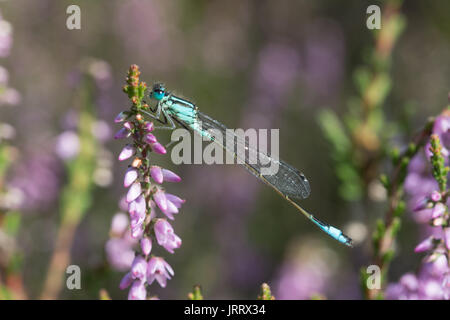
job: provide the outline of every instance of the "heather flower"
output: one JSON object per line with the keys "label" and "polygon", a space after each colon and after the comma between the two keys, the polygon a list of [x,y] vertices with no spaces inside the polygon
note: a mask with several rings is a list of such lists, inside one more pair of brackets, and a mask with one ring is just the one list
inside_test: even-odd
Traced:
{"label": "heather flower", "polygon": [[156,183],[161,184],[163,183],[163,174],[162,169],[158,166],[151,166],[150,171],[151,176],[154,180]]}
{"label": "heather flower", "polygon": [[434,238],[435,237],[431,236],[429,237],[428,237],[417,245],[414,250],[416,253],[421,252],[427,251],[433,248],[433,242]]}
{"label": "heather flower", "polygon": [[149,144],[153,144],[157,142],[157,140],[155,136],[153,134],[149,133],[145,135],[144,140],[145,142]]}
{"label": "heather flower", "polygon": [[445,205],[441,203],[437,203],[434,207],[432,211],[432,217],[433,219],[441,217],[444,213],[446,209],[446,207]]}
{"label": "heather flower", "polygon": [[136,151],[134,147],[133,146],[128,144],[122,150],[118,157],[119,161],[123,161],[128,159],[134,155]]}
{"label": "heather flower", "polygon": [[114,139],[121,139],[128,138],[131,134],[130,130],[129,130],[126,128],[122,128],[115,134]]}
{"label": "heather flower", "polygon": [[141,184],[138,180],[137,182],[134,182],[129,189],[126,199],[129,203],[133,201],[138,198],[141,194],[142,193]]}
{"label": "heather flower", "polygon": [[135,182],[138,177],[138,171],[136,168],[130,167],[129,167],[125,175],[124,180],[124,187],[129,187]]}
{"label": "heather flower", "polygon": [[128,296],[128,300],[145,300],[147,295],[146,289],[143,281],[137,280],[135,281],[134,281],[130,289]]}
{"label": "heather flower", "polygon": [[80,145],[78,134],[73,131],[66,131],[58,136],[56,143],[55,150],[57,154],[60,158],[65,159],[65,160],[74,158],[79,153]]}
{"label": "heather flower", "polygon": [[123,127],[116,133],[115,138],[133,138],[132,143],[127,144],[120,153],[119,160],[123,161],[134,157],[125,174],[123,184],[128,189],[125,200],[127,208],[122,200],[121,205],[129,214],[130,236],[139,246],[129,267],[130,271],[126,274],[119,285],[122,290],[132,285],[127,299],[146,299],[147,295],[146,285],[152,284],[155,279],[163,288],[174,273],[171,267],[163,258],[150,256],[152,245],[154,241],[171,253],[181,246],[182,241],[180,237],[176,235],[172,226],[164,219],[158,218],[157,207],[169,218],[173,220],[173,214],[178,213],[181,206],[184,202],[181,198],[167,193],[160,185],[164,182],[178,182],[182,179],[173,172],[156,165],[150,164],[149,156],[151,152],[166,154],[166,149],[158,142],[156,137],[150,132],[154,130],[153,122],[144,121],[144,116],[140,111],[146,87],[145,83],[139,81],[139,71],[136,65],[132,65],[127,78],[127,84],[124,88],[130,99],[133,106],[127,111],[121,112],[115,119],[115,123],[123,123]]}
{"label": "heather flower", "polygon": [[442,198],[441,193],[437,191],[434,191],[432,192],[430,197],[432,201],[437,202],[441,200]]}
{"label": "heather flower", "polygon": [[133,279],[139,279],[143,281],[145,281],[147,266],[147,261],[141,256],[136,256],[132,264],[130,272]]}
{"label": "heather flower", "polygon": [[129,287],[133,281],[133,279],[130,272],[128,272],[122,279],[119,285],[119,287],[121,290],[125,289]]}
{"label": "heather flower", "polygon": [[143,252],[145,256],[147,256],[151,253],[152,247],[152,243],[151,238],[147,237],[143,237],[145,238],[142,238],[140,243],[142,252]]}
{"label": "heather flower", "polygon": [[[433,234],[428,236],[417,245],[414,251],[418,253],[426,253],[420,272],[417,276],[409,274],[404,275],[398,283],[388,285],[385,296],[389,299],[450,299],[450,287],[448,283],[450,272],[448,257],[450,253],[450,243],[448,227],[450,220],[447,204],[447,198],[449,194],[447,180],[449,168],[444,165],[448,162],[449,124],[449,112],[445,112],[436,118],[430,140],[425,146],[425,152],[430,163],[419,166],[410,167],[409,177],[416,179],[414,184],[405,185],[405,190],[418,200],[413,208],[422,217],[419,221],[434,227]],[[426,170],[432,173],[426,175]],[[416,173],[412,170],[421,170]]]}
{"label": "heather flower", "polygon": [[182,240],[175,234],[173,229],[171,225],[167,221],[163,219],[158,219],[156,223],[154,228],[156,237],[158,244],[162,246],[171,253],[174,253],[173,249],[180,248]]}
{"label": "heather flower", "polygon": [[162,169],[163,181],[170,182],[180,182],[181,180],[181,178],[173,172],[169,170],[165,169]]}
{"label": "heather flower", "polygon": [[152,257],[148,263],[147,272],[147,281],[149,285],[156,279],[160,286],[164,288],[166,284],[167,279],[171,279],[174,274],[174,272],[170,265],[161,257]]}
{"label": "heather flower", "polygon": [[115,117],[114,121],[115,123],[119,123],[125,121],[128,117],[128,113],[125,112],[121,112]]}
{"label": "heather flower", "polygon": [[156,142],[157,143],[152,143],[151,145],[152,149],[155,153],[162,154],[166,154],[167,151],[166,150],[160,143]]}

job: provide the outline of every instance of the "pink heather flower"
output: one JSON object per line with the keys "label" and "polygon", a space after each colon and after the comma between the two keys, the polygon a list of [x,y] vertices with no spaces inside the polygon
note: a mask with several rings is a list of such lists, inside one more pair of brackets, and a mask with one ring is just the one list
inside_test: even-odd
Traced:
{"label": "pink heather flower", "polygon": [[147,266],[147,262],[144,257],[140,256],[136,256],[132,264],[130,272],[133,279],[139,279],[143,281],[145,281]]}
{"label": "pink heather flower", "polygon": [[153,134],[149,133],[145,135],[144,140],[146,143],[151,144],[156,143],[157,141],[156,137]]}
{"label": "pink heather flower", "polygon": [[167,151],[166,150],[160,143],[156,142],[156,143],[151,144],[152,149],[155,153],[162,154],[166,154]]}
{"label": "pink heather flower", "polygon": [[128,144],[122,149],[122,150],[120,154],[119,155],[118,159],[119,161],[123,161],[130,158],[131,157],[135,154],[136,150],[132,145]]}
{"label": "pink heather flower", "polygon": [[152,242],[150,238],[149,237],[146,237],[142,238],[140,243],[142,251],[146,257],[147,256],[150,254],[150,253],[152,249]]}
{"label": "pink heather flower", "polygon": [[4,20],[0,20],[0,57],[5,57],[9,55],[11,46],[12,44],[12,27],[10,23]]}
{"label": "pink heather flower", "polygon": [[161,257],[152,257],[148,263],[147,272],[147,283],[150,285],[156,279],[160,286],[164,288],[166,284],[167,279],[171,279],[174,274],[174,272],[170,265]]}
{"label": "pink heather flower", "polygon": [[133,281],[133,279],[130,272],[128,272],[122,279],[119,285],[119,287],[122,291],[123,290],[129,287]]}
{"label": "pink heather flower", "polygon": [[136,182],[134,182],[129,189],[129,190],[126,197],[126,201],[129,203],[131,202],[140,196],[142,192],[141,185],[142,184],[138,181]]}
{"label": "pink heather flower", "polygon": [[71,159],[78,155],[80,147],[80,142],[79,137],[77,133],[73,131],[66,131],[58,136],[56,143],[55,150],[58,156],[62,159]]}
{"label": "pink heather flower", "polygon": [[177,196],[174,195],[169,193],[165,193],[165,196],[167,200],[168,200],[175,205],[177,209],[181,208],[181,205],[185,203],[185,200],[182,199]]}
{"label": "pink heather flower", "polygon": [[406,288],[411,291],[413,291],[417,290],[419,286],[417,277],[414,274],[410,273],[405,273],[401,278],[399,282]]}
{"label": "pink heather flower", "polygon": [[114,139],[121,139],[128,138],[131,134],[131,132],[126,128],[122,128],[114,135]]}
{"label": "pink heather flower", "polygon": [[[153,131],[154,130],[154,126],[153,122],[146,122],[145,125],[145,130],[149,132]],[[156,139],[155,137],[155,141],[156,143]]]}
{"label": "pink heather flower", "polygon": [[131,226],[134,227],[143,223],[144,220],[146,215],[146,205],[145,198],[142,194],[133,201],[129,203],[129,207],[128,209],[131,219]]}
{"label": "pink heather flower", "polygon": [[450,250],[450,227],[445,227],[443,231],[444,235],[444,241],[447,249]]}
{"label": "pink heather flower", "polygon": [[180,182],[181,180],[181,179],[178,175],[171,171],[166,169],[162,169],[163,180],[169,182]]}
{"label": "pink heather flower", "polygon": [[436,202],[440,201],[442,197],[441,196],[440,192],[436,191],[434,191],[430,194],[432,195],[430,196],[432,201]]}
{"label": "pink heather flower", "polygon": [[417,253],[427,251],[434,247],[433,242],[434,238],[435,237],[431,236],[422,241],[415,247],[414,251]]}
{"label": "pink heather flower", "polygon": [[138,170],[135,168],[131,167],[130,166],[125,174],[124,181],[124,187],[128,187],[133,183],[135,182],[138,177]]}
{"label": "pink heather flower", "polygon": [[124,128],[125,128],[131,131],[133,127],[133,124],[130,122],[128,121],[123,124]]}
{"label": "pink heather flower", "polygon": [[134,225],[131,226],[131,236],[133,239],[137,239],[141,238],[144,232],[143,228],[142,227],[142,223]]}
{"label": "pink heather flower", "polygon": [[422,197],[416,202],[414,206],[413,211],[419,211],[427,208],[428,202],[428,197]]}
{"label": "pink heather flower", "polygon": [[124,121],[128,116],[126,112],[123,111],[119,113],[114,120],[115,123],[119,123]]}
{"label": "pink heather flower", "polygon": [[167,210],[167,202],[164,191],[160,190],[156,191],[153,197],[154,200],[158,207],[163,211]]}
{"label": "pink heather flower", "polygon": [[162,219],[158,219],[154,226],[155,234],[158,244],[162,246],[171,253],[174,253],[173,249],[180,248],[182,240],[175,234],[173,229],[171,225],[166,220]]}
{"label": "pink heather flower", "polygon": [[128,217],[123,213],[118,213],[114,215],[111,223],[111,227],[110,232],[114,235],[120,236],[121,235],[127,230],[129,222],[128,221]]}
{"label": "pink heather flower", "polygon": [[158,166],[151,166],[150,171],[151,176],[155,182],[159,184],[163,183],[163,170]]}
{"label": "pink heather flower", "polygon": [[441,203],[437,203],[432,210],[432,218],[435,219],[441,217],[444,213],[446,209],[445,205]]}
{"label": "pink heather flower", "polygon": [[169,219],[174,220],[173,214],[177,214],[179,212],[177,207],[170,201],[166,199],[167,209],[165,210],[161,210]]}
{"label": "pink heather flower", "polygon": [[134,281],[130,289],[128,296],[128,300],[145,300],[147,294],[144,283],[141,281],[137,280],[135,281]]}
{"label": "pink heather flower", "polygon": [[113,268],[120,271],[125,271],[129,269],[134,259],[135,255],[133,248],[131,243],[130,243],[124,239],[120,238],[111,238],[105,243],[105,248],[106,254],[108,261]]}

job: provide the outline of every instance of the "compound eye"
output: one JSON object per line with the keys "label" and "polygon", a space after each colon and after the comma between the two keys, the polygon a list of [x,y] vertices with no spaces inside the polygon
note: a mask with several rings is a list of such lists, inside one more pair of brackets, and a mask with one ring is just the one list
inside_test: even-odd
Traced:
{"label": "compound eye", "polygon": [[161,100],[164,96],[164,91],[159,89],[157,89],[152,92],[152,97],[157,100]]}

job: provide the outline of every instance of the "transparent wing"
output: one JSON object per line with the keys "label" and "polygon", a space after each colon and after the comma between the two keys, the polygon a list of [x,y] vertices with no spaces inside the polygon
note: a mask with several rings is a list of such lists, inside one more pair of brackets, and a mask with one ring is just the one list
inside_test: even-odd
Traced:
{"label": "transparent wing", "polygon": [[[207,131],[211,129],[218,130],[224,138],[224,141],[213,140],[223,147],[228,152],[245,163],[242,165],[257,178],[277,189],[286,196],[293,198],[302,199],[307,198],[310,193],[310,186],[308,181],[304,175],[297,169],[291,166],[284,161],[275,159],[264,153],[259,151],[254,148],[250,147],[248,141],[229,130],[221,123],[198,111],[197,118],[201,131]],[[274,162],[278,166],[278,170],[275,174],[263,175],[260,168],[272,166]],[[225,142],[232,138],[233,144],[233,150]],[[243,155],[239,152],[235,152],[240,148],[244,148],[248,151]],[[257,159],[256,163],[250,162],[249,159]]]}

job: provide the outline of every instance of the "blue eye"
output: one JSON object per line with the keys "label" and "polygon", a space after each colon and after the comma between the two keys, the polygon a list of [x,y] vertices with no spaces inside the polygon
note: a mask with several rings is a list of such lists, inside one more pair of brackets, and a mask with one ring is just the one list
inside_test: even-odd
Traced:
{"label": "blue eye", "polygon": [[157,91],[153,91],[151,96],[153,96],[151,97],[157,100],[161,100],[164,96],[164,91],[159,90]]}

